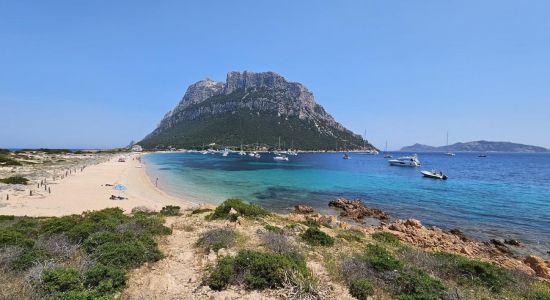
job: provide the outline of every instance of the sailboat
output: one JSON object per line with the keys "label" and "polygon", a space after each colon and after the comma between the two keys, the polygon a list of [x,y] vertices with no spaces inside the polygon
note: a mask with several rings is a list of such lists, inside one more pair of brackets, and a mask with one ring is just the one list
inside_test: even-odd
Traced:
{"label": "sailboat", "polygon": [[387,149],[387,140],[385,144],[384,158],[392,158],[392,155],[388,154]]}
{"label": "sailboat", "polygon": [[[455,156],[455,153],[453,153],[450,151],[449,151],[445,154],[448,156]],[[448,132],[447,130],[446,143],[446,144],[447,149],[449,145],[448,144]]]}

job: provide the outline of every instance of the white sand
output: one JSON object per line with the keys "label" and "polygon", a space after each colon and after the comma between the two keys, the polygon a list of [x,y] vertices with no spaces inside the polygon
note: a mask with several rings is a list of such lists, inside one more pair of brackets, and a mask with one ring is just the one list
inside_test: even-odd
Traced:
{"label": "white sand", "polygon": [[[157,210],[166,205],[178,205],[184,208],[191,207],[193,203],[170,196],[155,187],[145,172],[145,166],[137,160],[138,155],[132,155],[127,158],[126,162],[119,162],[115,159],[96,165],[88,167],[83,171],[70,175],[66,178],[47,185],[51,188],[51,194],[42,191],[31,196],[11,196],[9,200],[1,199],[0,215],[37,216],[60,216],[70,214],[77,214],[89,210],[97,210],[109,207],[120,207],[129,213],[135,206],[144,206]],[[105,184],[123,184],[128,188],[124,191],[114,190],[112,186],[105,186]],[[110,195],[127,197],[127,200],[109,200]]]}

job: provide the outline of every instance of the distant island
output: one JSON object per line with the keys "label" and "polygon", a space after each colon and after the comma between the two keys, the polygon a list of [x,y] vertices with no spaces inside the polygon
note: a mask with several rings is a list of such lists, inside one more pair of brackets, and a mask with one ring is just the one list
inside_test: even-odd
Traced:
{"label": "distant island", "polygon": [[312,93],[302,84],[288,81],[283,77],[273,72],[262,72],[258,73],[246,71],[242,72],[228,72],[225,83],[207,79],[199,81],[189,86],[184,96],[177,106],[165,115],[156,129],[137,144],[146,149],[154,149],[228,147],[250,149],[267,149],[332,150],[350,150],[361,149],[370,150],[375,148],[360,136],[347,129],[339,123],[320,105],[316,102]]}
{"label": "distant island", "polygon": [[400,151],[407,152],[527,152],[531,153],[550,152],[550,150],[542,147],[508,142],[486,141],[482,140],[481,141],[461,142],[446,146],[440,146],[438,147],[420,144],[415,144],[411,146],[407,146],[400,149]]}

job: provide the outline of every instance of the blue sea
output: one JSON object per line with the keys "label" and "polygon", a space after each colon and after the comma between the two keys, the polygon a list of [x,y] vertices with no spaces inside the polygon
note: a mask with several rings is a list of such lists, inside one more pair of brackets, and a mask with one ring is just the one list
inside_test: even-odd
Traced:
{"label": "blue sea", "polygon": [[[351,153],[351,160],[344,160],[341,153],[302,153],[297,156],[290,156],[288,162],[274,162],[272,154],[263,154],[260,160],[247,156],[239,156],[236,152],[224,158],[219,154],[181,153],[156,153],[143,156],[148,175],[152,178],[159,178],[159,187],[168,193],[198,202],[208,202],[217,204],[230,197],[237,197],[281,213],[289,213],[295,204],[309,204],[322,212],[334,212],[328,206],[328,202],[338,197],[360,198],[369,206],[382,209],[397,218],[417,218],[426,226],[434,225],[446,229],[459,228],[468,236],[484,240],[511,238],[523,241],[527,246],[522,252],[535,253],[547,258],[550,250],[550,154],[504,153],[489,153],[486,158],[478,157],[479,153],[458,153],[453,157],[438,153],[419,153],[418,157],[422,164],[419,168],[391,167],[382,155],[370,155]],[[441,170],[449,176],[449,180],[445,181],[422,178],[420,170]],[[408,153],[391,153],[394,158]]]}

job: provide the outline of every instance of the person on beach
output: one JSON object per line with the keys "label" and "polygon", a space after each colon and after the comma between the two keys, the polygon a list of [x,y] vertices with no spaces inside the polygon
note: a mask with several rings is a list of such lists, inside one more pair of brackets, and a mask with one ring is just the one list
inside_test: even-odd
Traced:
{"label": "person on beach", "polygon": [[155,186],[158,187],[158,177],[157,177],[155,182]]}

